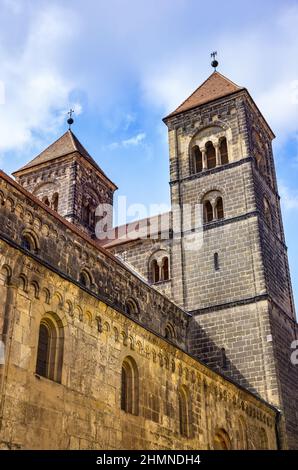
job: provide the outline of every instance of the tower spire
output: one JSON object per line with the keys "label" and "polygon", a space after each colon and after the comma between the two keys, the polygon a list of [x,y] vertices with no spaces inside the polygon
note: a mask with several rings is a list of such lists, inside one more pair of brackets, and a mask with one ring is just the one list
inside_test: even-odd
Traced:
{"label": "tower spire", "polygon": [[215,72],[216,70],[216,69],[219,64],[218,60],[216,59],[217,55],[217,51],[215,51],[211,53],[211,58],[213,59],[211,63],[211,65],[214,69]]}
{"label": "tower spire", "polygon": [[74,112],[74,110],[73,109],[69,109],[71,110],[67,113],[69,116],[69,117],[67,121],[68,125],[69,125],[69,129],[71,129],[71,126],[74,122],[74,118],[73,120],[72,116]]}

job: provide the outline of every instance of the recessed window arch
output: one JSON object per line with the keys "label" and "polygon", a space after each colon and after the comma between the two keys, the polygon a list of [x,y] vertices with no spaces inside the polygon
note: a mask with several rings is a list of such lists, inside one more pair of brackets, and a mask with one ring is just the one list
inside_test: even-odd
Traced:
{"label": "recessed window arch", "polygon": [[158,263],[156,259],[153,259],[151,263],[151,268],[152,282],[155,283],[159,282],[160,280],[160,271]]}
{"label": "recessed window arch", "polygon": [[264,428],[261,428],[259,432],[259,442],[260,450],[268,450],[268,439],[267,434]]}
{"label": "recessed window arch", "polygon": [[33,252],[37,252],[38,250],[38,243],[36,238],[35,235],[32,234],[31,231],[25,232],[23,232],[21,239],[21,247],[25,249],[26,250]]}
{"label": "recessed window arch", "polygon": [[82,220],[83,224],[90,228],[94,228],[95,224],[95,209],[91,203],[92,202],[85,202],[82,207]]}
{"label": "recessed window arch", "polygon": [[139,308],[137,303],[134,299],[130,298],[126,300],[125,309],[127,314],[130,315],[135,316],[139,314]]}
{"label": "recessed window arch", "polygon": [[61,382],[63,358],[64,338],[64,332],[62,323],[60,319],[53,315],[49,315],[41,320],[39,328],[39,333],[37,350],[36,371],[37,374],[57,382]]}
{"label": "recessed window arch", "polygon": [[248,450],[247,428],[244,420],[241,416],[238,420],[238,429],[236,435],[237,445],[237,449],[240,450]]}
{"label": "recessed window arch", "polygon": [[92,283],[92,279],[90,274],[85,269],[80,273],[79,280],[80,284],[84,286],[85,287],[89,288],[90,287]]}
{"label": "recessed window arch", "polygon": [[53,194],[51,204],[51,208],[57,212],[58,212],[59,196],[57,192]]}
{"label": "recessed window arch", "polygon": [[162,258],[161,267],[161,280],[164,281],[169,280],[169,258],[166,256]]}
{"label": "recessed window arch", "polygon": [[169,340],[172,340],[176,338],[176,335],[175,330],[171,323],[168,323],[165,328],[165,338]]}
{"label": "recessed window arch", "polygon": [[179,418],[179,428],[181,436],[186,437],[190,437],[190,426],[191,422],[190,409],[190,405],[189,394],[188,389],[184,386],[182,386],[178,391],[178,396]]}
{"label": "recessed window arch", "polygon": [[138,415],[139,413],[139,376],[138,369],[137,365],[135,361],[131,356],[127,356],[122,362],[121,375],[121,409],[127,413]]}
{"label": "recessed window arch", "polygon": [[222,137],[219,142],[220,161],[222,165],[225,164],[227,164],[229,162],[228,151],[227,141],[226,137]]}
{"label": "recessed window arch", "polygon": [[219,196],[216,201],[215,210],[215,215],[216,219],[223,219],[224,217],[224,215],[223,200],[221,196]]}
{"label": "recessed window arch", "polygon": [[215,450],[230,450],[231,448],[231,441],[228,434],[224,429],[221,429],[217,431],[214,437],[213,444]]}
{"label": "recessed window arch", "polygon": [[164,282],[170,280],[170,261],[168,252],[164,250],[160,250],[152,254],[149,260],[149,278],[152,283]]}
{"label": "recessed window arch", "polygon": [[50,206],[50,202],[48,197],[46,196],[45,195],[42,199],[42,202],[48,206]]}
{"label": "recessed window arch", "polygon": [[224,212],[223,199],[220,192],[217,190],[212,190],[206,194],[202,199],[201,203],[203,204],[203,217],[204,223],[210,222],[224,218]]}
{"label": "recessed window arch", "polygon": [[202,153],[198,145],[195,145],[192,149],[192,159],[193,173],[196,173],[194,174],[201,172],[203,168],[203,158]]}
{"label": "recessed window arch", "polygon": [[216,166],[216,150],[212,142],[210,141],[208,141],[205,146],[206,152],[207,168],[210,169],[215,168]]}
{"label": "recessed window arch", "polygon": [[213,208],[211,203],[208,199],[207,201],[204,201],[204,208],[203,206],[204,212],[204,221],[205,223],[213,221]]}

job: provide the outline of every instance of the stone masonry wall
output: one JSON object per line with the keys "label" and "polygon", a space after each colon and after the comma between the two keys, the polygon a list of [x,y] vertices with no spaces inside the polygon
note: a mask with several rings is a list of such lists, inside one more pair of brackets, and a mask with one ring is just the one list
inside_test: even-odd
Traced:
{"label": "stone masonry wall", "polygon": [[[170,343],[151,332],[74,284],[55,273],[46,266],[20,250],[0,241],[0,263],[1,267],[0,290],[1,297],[0,320],[7,320],[5,342],[5,364],[1,367],[1,392],[0,449],[213,449],[215,434],[220,431],[226,432],[232,448],[276,448],[275,424],[276,412],[266,404],[209,369]],[[62,377],[61,384],[35,374],[39,324],[45,314],[53,314],[62,321],[64,333],[64,348]],[[125,357],[132,357],[137,365],[139,377],[139,412],[137,416],[122,411],[120,404],[121,364]],[[181,437],[179,429],[178,391],[182,386],[189,393],[190,413],[190,433],[188,438]],[[240,437],[243,428],[245,437]]]}

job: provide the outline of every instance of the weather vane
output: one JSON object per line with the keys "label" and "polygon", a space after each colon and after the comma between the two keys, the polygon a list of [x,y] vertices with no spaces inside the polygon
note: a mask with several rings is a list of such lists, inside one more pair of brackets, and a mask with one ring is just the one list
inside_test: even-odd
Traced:
{"label": "weather vane", "polygon": [[69,129],[71,129],[71,126],[74,122],[74,118],[73,120],[72,116],[74,112],[74,110],[73,109],[69,109],[71,110],[67,113],[69,116],[69,117],[67,121],[68,125],[69,125]]}
{"label": "weather vane", "polygon": [[215,51],[211,53],[211,58],[213,59],[211,63],[211,65],[214,69],[215,72],[216,70],[216,69],[219,64],[219,63],[216,58],[217,56],[217,51]]}

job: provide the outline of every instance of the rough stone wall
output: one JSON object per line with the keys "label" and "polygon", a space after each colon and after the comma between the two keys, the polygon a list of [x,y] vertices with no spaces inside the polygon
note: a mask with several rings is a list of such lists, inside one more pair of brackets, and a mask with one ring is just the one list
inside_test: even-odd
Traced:
{"label": "rough stone wall", "polygon": [[0,230],[3,235],[19,245],[21,244],[23,234],[34,240],[35,248],[32,255],[45,262],[55,271],[68,278],[73,282],[80,284],[80,274],[83,272],[87,274],[89,282],[84,288],[119,310],[125,312],[128,299],[132,299],[138,307],[138,312],[136,320],[164,337],[166,327],[169,323],[175,331],[176,343],[183,348],[186,343],[186,331],[189,315],[161,294],[157,289],[153,289],[113,256],[102,250],[90,239],[56,214],[13,183],[11,179],[1,172],[0,185],[0,201],[1,205],[0,220]]}
{"label": "rough stone wall", "polygon": [[[214,449],[214,437],[217,432],[226,431],[232,448],[264,448],[275,449],[277,444],[275,430],[276,411],[265,403],[209,369],[167,341],[149,331],[134,321],[50,269],[27,254],[1,240],[0,247],[0,259],[1,269],[0,288],[1,298],[6,300],[1,304],[0,319],[7,318],[5,341],[6,360],[1,370],[1,395],[0,448],[19,449]],[[56,315],[62,321],[64,333],[64,347],[62,377],[61,384],[35,374],[39,323],[46,314]],[[120,406],[121,366],[123,359],[129,356],[136,360],[139,376],[139,412],[137,416],[122,411]],[[189,394],[190,412],[189,438],[181,437],[179,422],[178,390],[183,386]],[[241,429],[244,429],[245,439],[240,439]]]}

